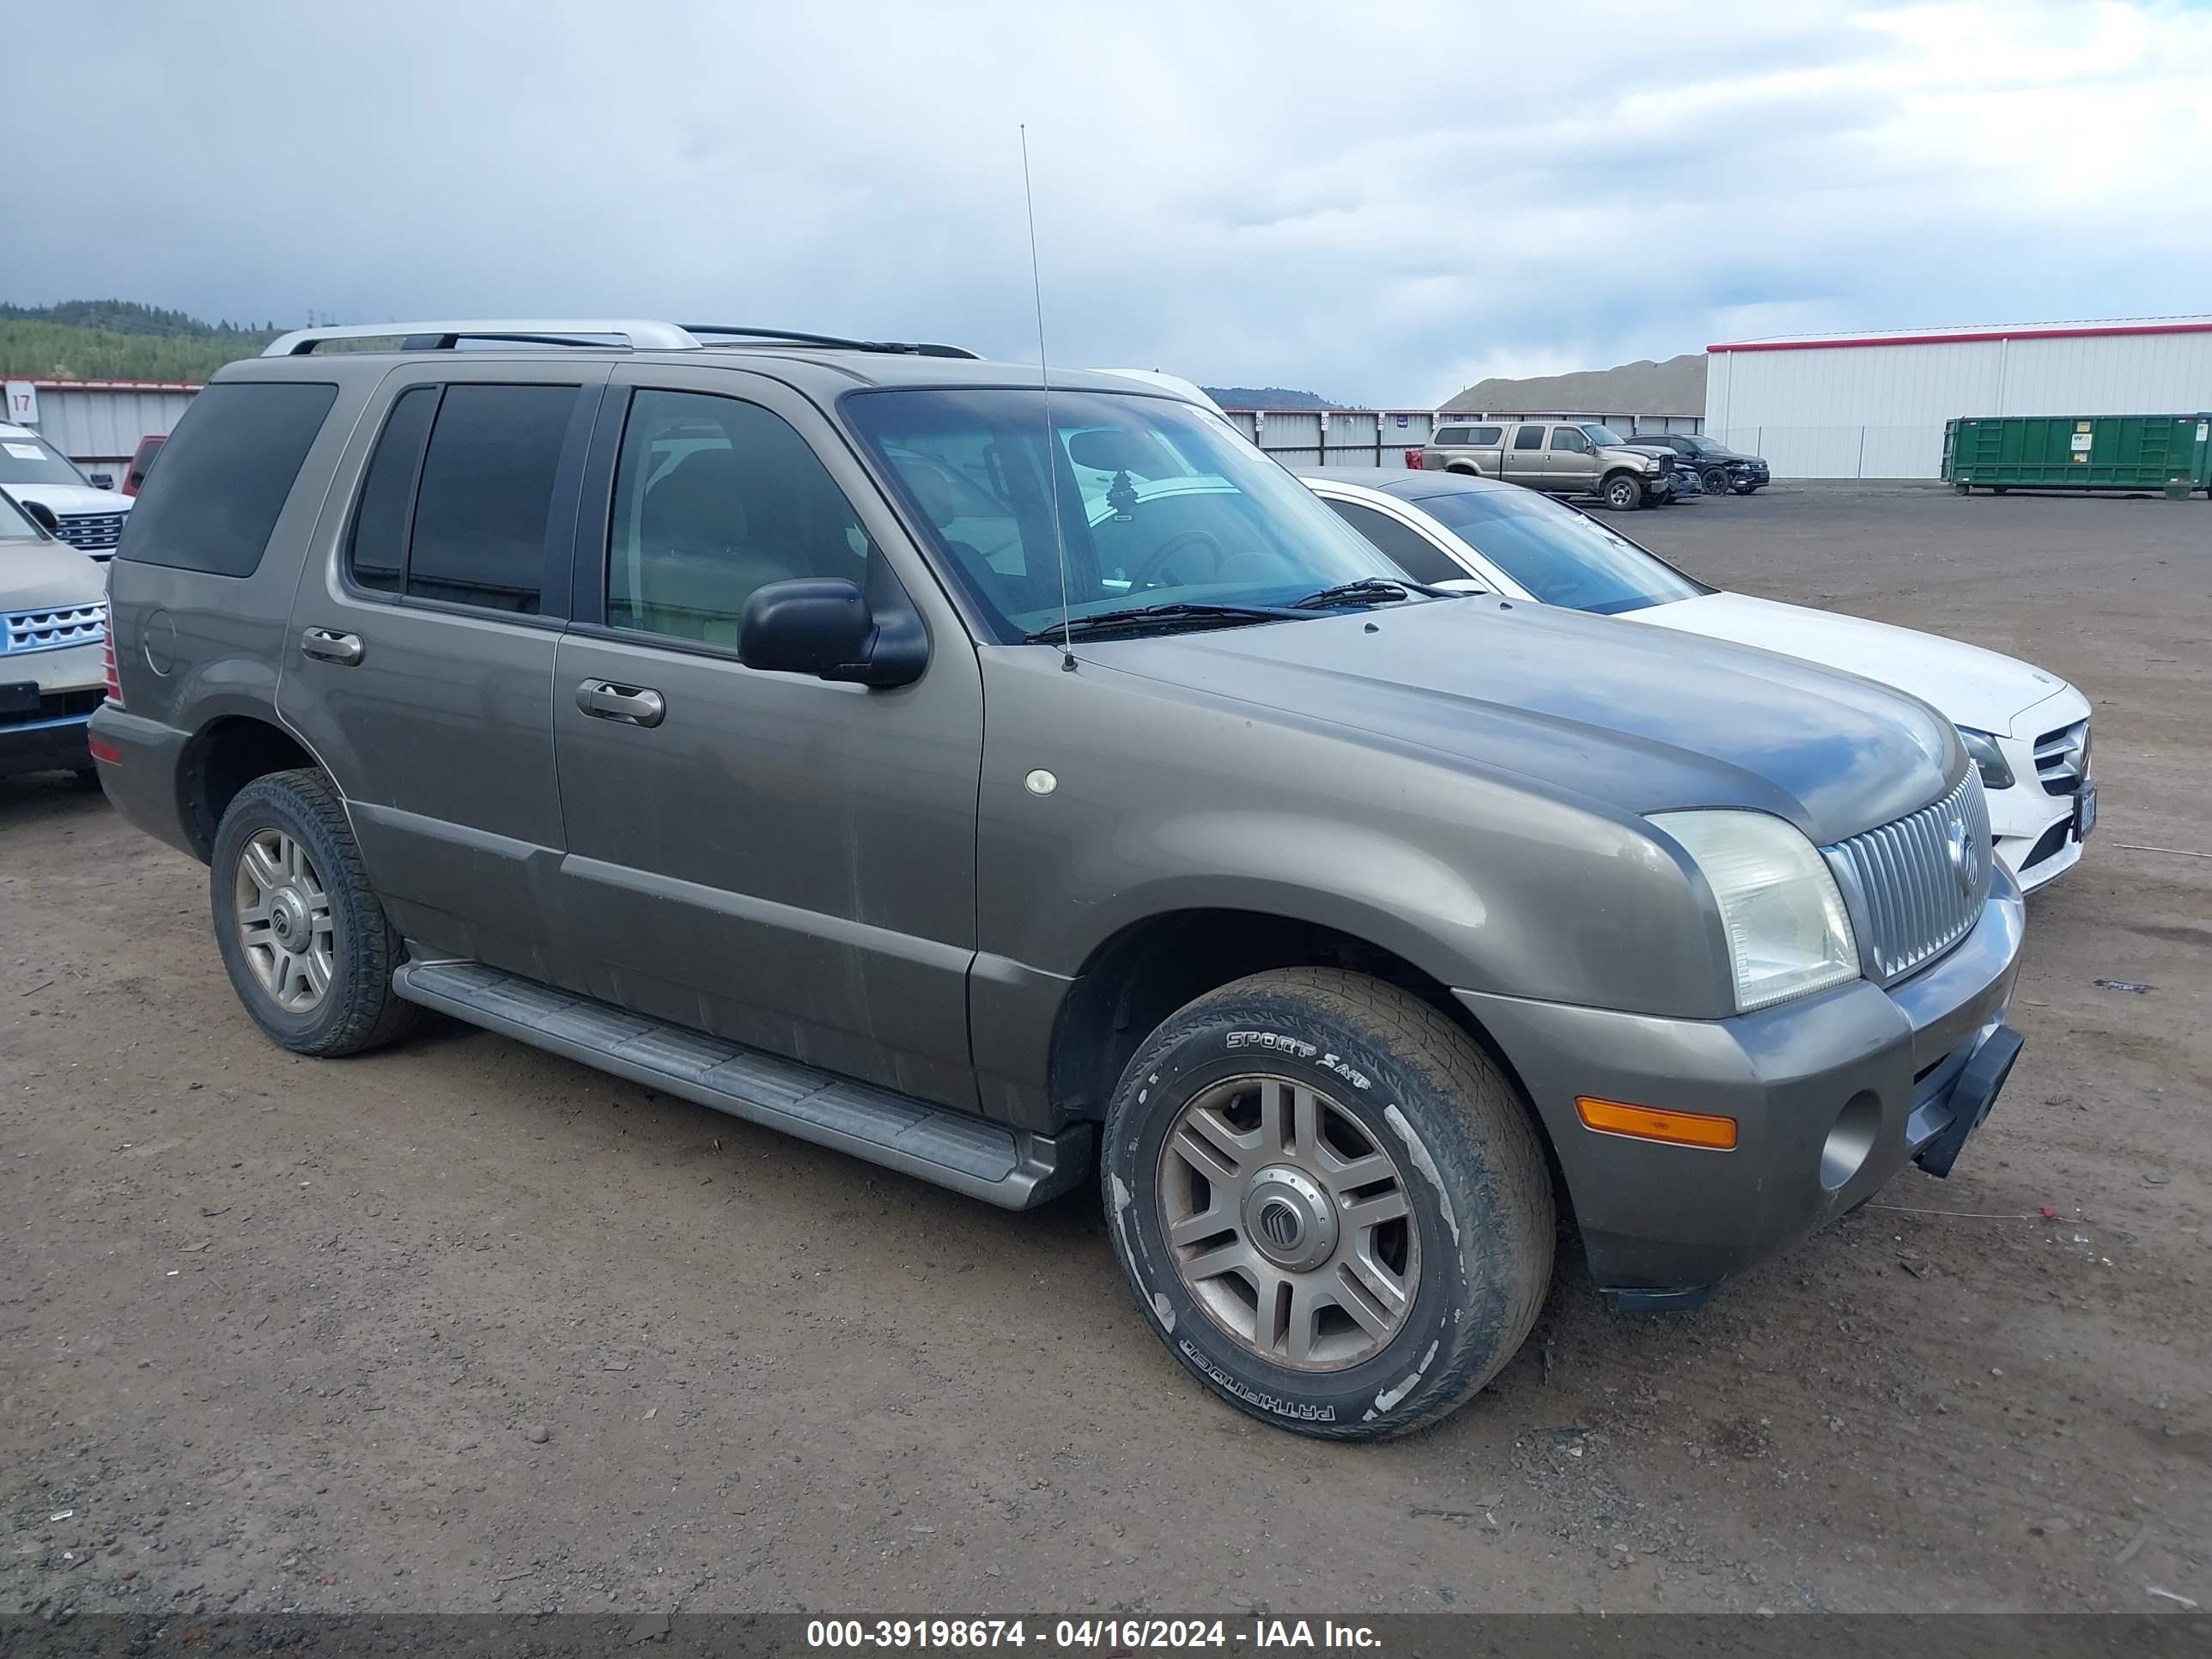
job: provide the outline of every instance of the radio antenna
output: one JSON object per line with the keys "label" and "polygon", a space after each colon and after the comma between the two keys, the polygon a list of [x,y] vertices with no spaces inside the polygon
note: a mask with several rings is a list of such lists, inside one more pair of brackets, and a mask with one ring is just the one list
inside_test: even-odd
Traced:
{"label": "radio antenna", "polygon": [[1060,514],[1055,429],[1051,413],[1051,396],[1039,270],[1034,209],[1026,137],[1026,123],[1019,124],[1025,206],[1032,270],[1032,285],[1043,398],[1044,443],[1042,456],[1049,480],[1054,534],[1058,560],[1062,612],[1062,670],[1075,672],[1078,664],[1073,653],[1066,555]]}

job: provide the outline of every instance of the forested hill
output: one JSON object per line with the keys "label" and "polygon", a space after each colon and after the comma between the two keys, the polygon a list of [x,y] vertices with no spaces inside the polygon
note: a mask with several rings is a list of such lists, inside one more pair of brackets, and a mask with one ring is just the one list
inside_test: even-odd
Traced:
{"label": "forested hill", "polygon": [[208,323],[183,313],[118,300],[71,301],[39,308],[0,303],[0,373],[19,377],[202,381],[226,362],[255,355],[281,331],[276,324]]}

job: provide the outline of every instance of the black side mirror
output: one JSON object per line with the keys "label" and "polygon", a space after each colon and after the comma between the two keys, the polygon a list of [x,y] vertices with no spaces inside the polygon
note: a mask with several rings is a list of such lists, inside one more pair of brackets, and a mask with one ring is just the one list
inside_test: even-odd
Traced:
{"label": "black side mirror", "polygon": [[88,481],[94,488],[104,490],[112,490],[116,485],[112,473],[100,472],[88,475]]}
{"label": "black side mirror", "polygon": [[53,511],[43,502],[36,501],[23,501],[19,503],[23,512],[49,534],[58,536],[59,532],[58,519]]}
{"label": "black side mirror", "polygon": [[918,617],[890,616],[880,622],[858,585],[841,578],[800,578],[763,585],[747,599],[740,619],[738,655],[746,666],[769,672],[808,674],[824,679],[878,687],[903,685],[919,678],[927,662],[927,643]]}

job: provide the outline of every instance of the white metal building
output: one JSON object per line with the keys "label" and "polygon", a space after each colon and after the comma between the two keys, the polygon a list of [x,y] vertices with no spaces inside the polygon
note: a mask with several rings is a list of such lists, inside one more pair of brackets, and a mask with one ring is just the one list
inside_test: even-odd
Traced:
{"label": "white metal building", "polygon": [[1957,416],[2182,413],[2212,409],[2212,316],[1774,337],[1708,347],[1705,431],[1729,447],[1765,457],[1778,477],[1934,478],[1939,477],[1944,424]]}
{"label": "white metal building", "polygon": [[35,415],[23,421],[87,473],[107,472],[120,488],[127,462],[144,436],[167,434],[201,386],[198,383],[111,380],[72,380],[39,377],[20,382],[10,377],[10,385],[27,385],[31,388]]}

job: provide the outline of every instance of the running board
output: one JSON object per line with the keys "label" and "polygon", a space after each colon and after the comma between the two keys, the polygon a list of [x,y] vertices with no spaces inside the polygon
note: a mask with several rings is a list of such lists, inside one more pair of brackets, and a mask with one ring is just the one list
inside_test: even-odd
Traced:
{"label": "running board", "polygon": [[1082,1178],[1090,1164],[1091,1127],[1077,1123],[1055,1137],[1022,1132],[568,993],[474,961],[406,962],[393,975],[393,990],[411,1001],[651,1087],[1010,1209],[1029,1208],[1065,1192]]}

